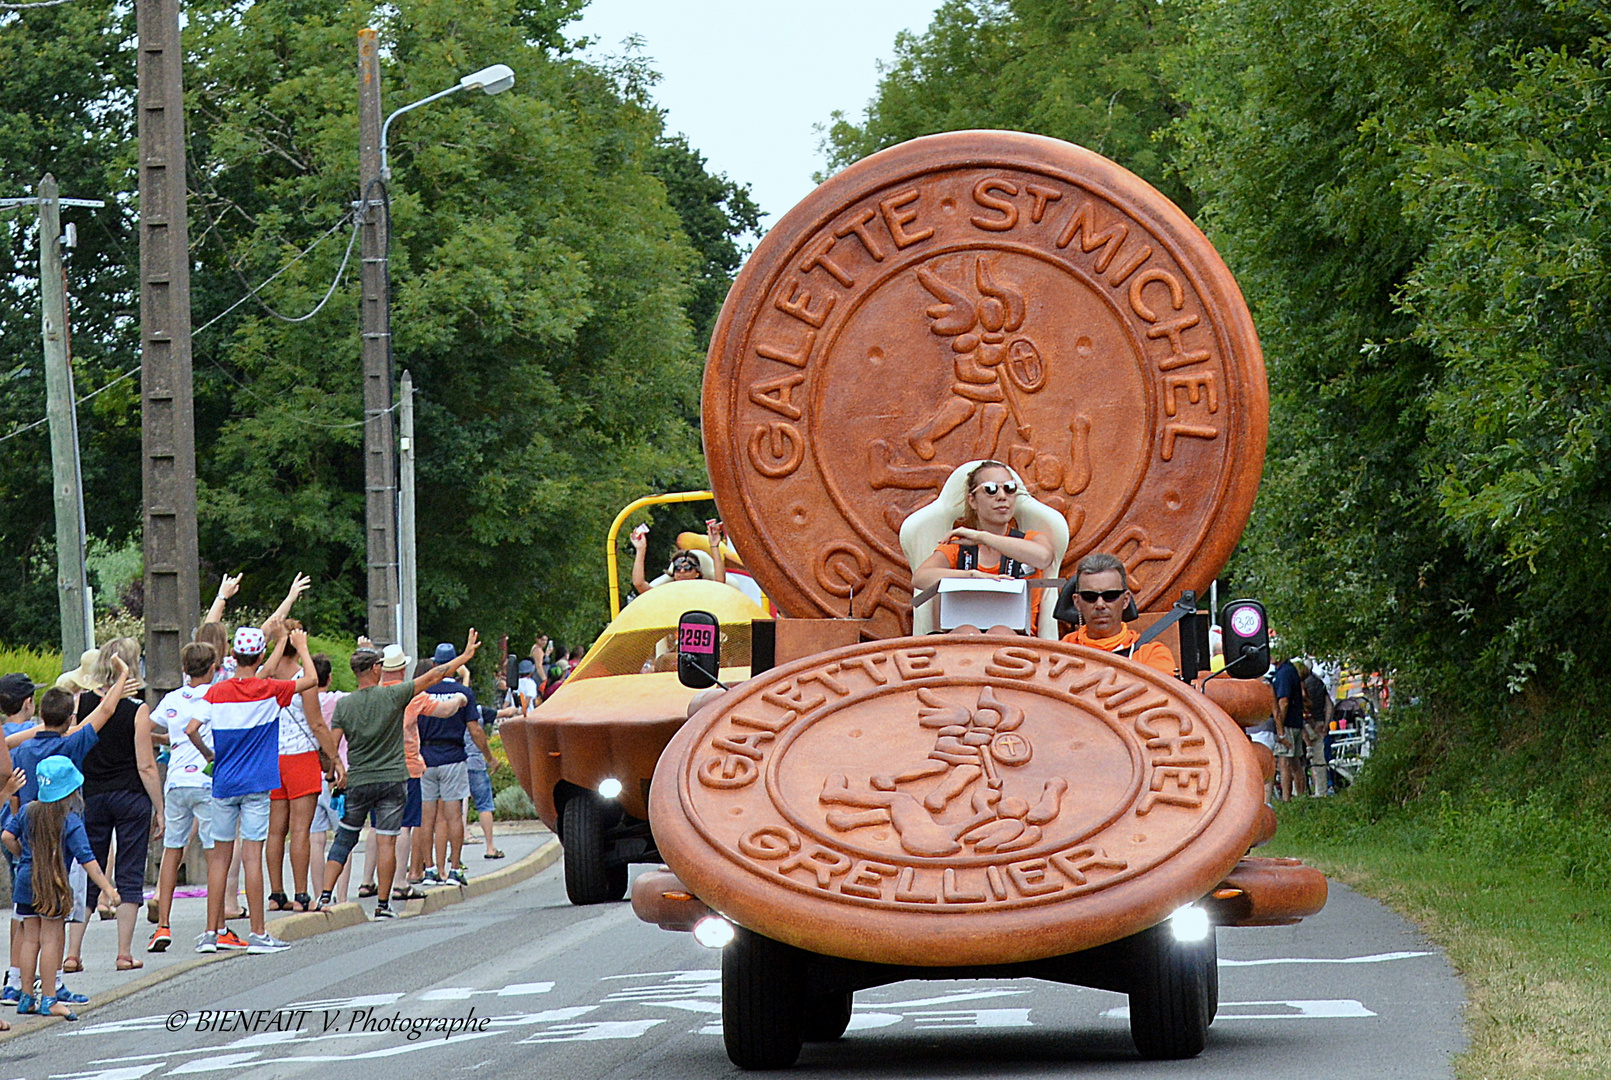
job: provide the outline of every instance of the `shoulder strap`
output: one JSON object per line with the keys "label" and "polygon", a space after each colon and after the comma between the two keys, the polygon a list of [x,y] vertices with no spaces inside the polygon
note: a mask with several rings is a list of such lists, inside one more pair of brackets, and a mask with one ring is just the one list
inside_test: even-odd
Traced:
{"label": "shoulder strap", "polygon": [[1186,589],[1167,615],[1150,626],[1130,648],[1129,655],[1133,655],[1135,650],[1152,641],[1184,617],[1196,613],[1196,593]]}

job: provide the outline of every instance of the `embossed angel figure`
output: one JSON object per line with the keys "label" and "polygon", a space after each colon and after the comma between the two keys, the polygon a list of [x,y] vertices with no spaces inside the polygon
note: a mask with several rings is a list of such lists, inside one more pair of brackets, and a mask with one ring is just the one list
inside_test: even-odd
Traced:
{"label": "embossed angel figure", "polygon": [[[1068,782],[1058,776],[1044,782],[1036,803],[1006,792],[1002,766],[1013,768],[1027,763],[1034,753],[1028,739],[1018,731],[1024,719],[1024,711],[998,699],[990,686],[982,688],[975,709],[945,704],[931,689],[919,689],[919,724],[935,731],[935,744],[926,761],[901,774],[875,774],[868,779],[868,791],[852,790],[844,774],[828,775],[818,799],[822,804],[860,808],[828,812],[828,825],[842,831],[869,826],[892,825],[907,853],[923,856],[952,856],[967,846],[980,853],[1017,851],[1040,842],[1043,825],[1057,818]],[[967,792],[969,813],[958,821],[941,821],[948,808]],[[933,777],[941,777],[921,798],[900,787]]]}

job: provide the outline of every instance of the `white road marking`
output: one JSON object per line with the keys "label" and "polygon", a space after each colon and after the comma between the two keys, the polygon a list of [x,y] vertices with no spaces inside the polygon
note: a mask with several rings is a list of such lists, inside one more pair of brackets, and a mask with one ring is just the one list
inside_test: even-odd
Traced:
{"label": "white road marking", "polygon": [[519,1044],[540,1044],[565,1042],[631,1039],[640,1037],[652,1028],[664,1022],[662,1018],[648,1020],[601,1022],[562,1026],[538,1033],[519,1041]]}
{"label": "white road marking", "polygon": [[[496,1036],[496,1032],[489,1031],[480,1033],[464,1033],[454,1035],[451,1040],[426,1036],[417,1041],[379,1049],[348,1054],[303,1055],[269,1059],[257,1062],[250,1059],[255,1056],[233,1055],[236,1059],[244,1057],[248,1060],[203,1059],[181,1066],[168,1074],[195,1073],[235,1067],[247,1064],[312,1063],[332,1063],[386,1058],[427,1049],[438,1048]],[[120,1078],[97,1078],[93,1080],[120,1080]],[[74,1080],[90,1080],[90,1078],[74,1078]]]}
{"label": "white road marking", "polygon": [[690,981],[703,982],[720,979],[721,973],[719,969],[702,969],[698,970],[684,970],[619,974],[603,976],[600,980],[617,980],[647,978],[662,978],[669,977],[676,982],[686,982]]}
{"label": "white road marking", "polygon": [[1220,958],[1217,963],[1221,967],[1261,966],[1295,964],[1309,965],[1328,964],[1361,964],[1376,963],[1435,955],[1431,952],[1419,951],[1402,951],[1355,957],[1331,958],[1307,958],[1285,957],[1245,960],[1235,960]]}
{"label": "white road marking", "polygon": [[534,1013],[514,1014],[503,1016],[489,1017],[488,1026],[493,1028],[525,1026],[569,1020],[573,1020],[595,1010],[597,1006],[590,1005],[558,1008]]}
{"label": "white road marking", "polygon": [[161,1066],[161,1062],[149,1065],[64,1074],[52,1074],[51,1080],[139,1080]]}
{"label": "white road marking", "polygon": [[471,987],[451,987],[425,991],[417,995],[420,1001],[449,1001],[466,1000],[475,995],[492,995],[503,997],[538,994],[550,992],[555,984],[551,981],[544,982],[511,984],[498,989],[479,989]]}
{"label": "white road marking", "polygon": [[868,1003],[871,1007],[881,1010],[897,1009],[948,1004],[1005,996],[1014,996],[1032,993],[1029,989],[1009,989],[962,991],[934,997],[897,1001],[881,1001]]}
{"label": "white road marking", "polygon": [[906,1014],[919,1029],[942,1028],[1012,1028],[1033,1027],[1028,1018],[1030,1009],[1014,1009],[947,1010]]}
{"label": "white road marking", "polygon": [[406,995],[401,992],[357,996],[353,997],[291,1003],[285,1008],[294,1010],[299,1009],[311,1011],[331,1011],[367,1008],[378,1008],[394,1004]]}
{"label": "white road marking", "polygon": [[[1372,1018],[1378,1015],[1356,1000],[1348,999],[1221,1002],[1215,1022],[1238,1020]],[[1104,1018],[1128,1020],[1130,1016],[1128,1004],[1109,1009],[1100,1014]],[[1280,1007],[1293,1011],[1281,1012],[1240,1013],[1227,1010]]]}

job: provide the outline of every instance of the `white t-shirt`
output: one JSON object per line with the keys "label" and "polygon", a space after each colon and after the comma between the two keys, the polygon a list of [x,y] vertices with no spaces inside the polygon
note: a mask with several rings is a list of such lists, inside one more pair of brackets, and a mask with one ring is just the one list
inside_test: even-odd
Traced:
{"label": "white t-shirt", "polygon": [[210,725],[207,719],[204,696],[209,687],[205,685],[196,687],[186,685],[170,692],[161,701],[151,715],[153,726],[169,733],[169,760],[165,788],[211,786],[211,777],[202,771],[208,762],[187,736],[189,722],[199,714],[202,719],[199,735],[210,749],[213,745]]}

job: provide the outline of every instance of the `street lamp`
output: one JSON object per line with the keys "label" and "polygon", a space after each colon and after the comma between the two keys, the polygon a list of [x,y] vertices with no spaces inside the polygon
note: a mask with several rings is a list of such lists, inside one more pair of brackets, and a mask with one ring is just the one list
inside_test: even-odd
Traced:
{"label": "street lamp", "polygon": [[389,277],[389,201],[386,189],[391,176],[388,149],[389,127],[402,114],[459,91],[478,89],[490,95],[512,88],[515,78],[511,67],[499,63],[465,76],[455,85],[395,110],[381,123],[378,37],[373,29],[359,31],[360,83],[360,210],[363,220],[361,331],[364,365],[366,526],[368,537],[370,636],[377,641],[400,641],[410,656],[418,656],[412,431],[404,431],[399,462],[393,448],[391,415],[393,407]]}
{"label": "street lamp", "polygon": [[398,116],[424,105],[462,90],[481,89],[486,95],[494,95],[509,89],[514,85],[515,77],[511,68],[503,64],[495,64],[464,77],[455,85],[396,110],[387,117],[382,127],[380,142],[381,166],[381,178],[388,182],[391,178],[387,151],[389,127]]}

